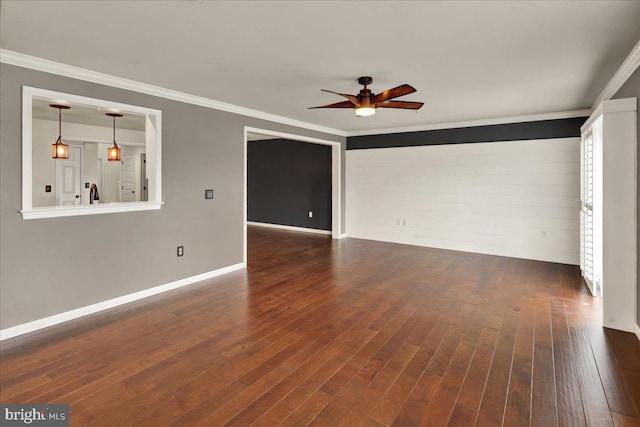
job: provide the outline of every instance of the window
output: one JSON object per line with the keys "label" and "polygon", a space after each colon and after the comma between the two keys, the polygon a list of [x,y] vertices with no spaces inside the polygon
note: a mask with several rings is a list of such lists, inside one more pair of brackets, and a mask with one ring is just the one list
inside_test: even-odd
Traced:
{"label": "window", "polygon": [[593,229],[593,195],[594,191],[593,184],[593,133],[591,129],[583,135],[581,149],[581,255],[581,267],[583,276],[593,295],[595,295],[593,286],[594,272],[593,266],[594,260]]}
{"label": "window", "polygon": [[[162,204],[161,189],[161,111],[152,109],[24,86],[23,91],[22,143],[23,149],[22,212],[23,219],[30,219],[160,209]],[[69,159],[53,159],[51,148],[59,134],[59,128],[65,143],[69,145]],[[120,161],[107,161],[107,148],[113,145],[114,134],[122,153]],[[59,104],[71,107],[60,112],[49,105]],[[117,113],[123,115],[115,119],[106,113]]]}
{"label": "window", "polygon": [[594,297],[594,305],[603,325],[610,328],[633,332],[636,327],[637,249],[637,179],[636,175],[637,131],[636,118],[637,102],[635,98],[605,101],[598,106],[592,115],[582,127],[582,145],[581,178],[582,184],[581,231],[581,264],[583,275]]}

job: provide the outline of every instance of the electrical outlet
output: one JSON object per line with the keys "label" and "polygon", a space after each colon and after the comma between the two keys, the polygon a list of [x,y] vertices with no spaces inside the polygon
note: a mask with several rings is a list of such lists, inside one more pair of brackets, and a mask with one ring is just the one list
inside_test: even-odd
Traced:
{"label": "electrical outlet", "polygon": [[50,193],[52,190],[52,186],[50,185],[45,185],[45,192]]}
{"label": "electrical outlet", "polygon": [[205,199],[213,199],[214,197],[214,190],[212,189],[205,189]]}
{"label": "electrical outlet", "polygon": [[310,211],[308,213],[309,218],[312,218],[313,217],[313,213],[314,212]]}
{"label": "electrical outlet", "polygon": [[184,254],[184,246],[178,246],[177,249],[177,257],[182,257]]}
{"label": "electrical outlet", "polygon": [[409,225],[408,224],[408,220],[404,219],[402,221],[402,225],[405,226]]}
{"label": "electrical outlet", "polygon": [[89,189],[90,187],[90,183],[88,182],[85,183],[85,188]]}
{"label": "electrical outlet", "polygon": [[397,226],[401,225],[401,221],[398,217],[396,220],[396,225],[399,225]]}

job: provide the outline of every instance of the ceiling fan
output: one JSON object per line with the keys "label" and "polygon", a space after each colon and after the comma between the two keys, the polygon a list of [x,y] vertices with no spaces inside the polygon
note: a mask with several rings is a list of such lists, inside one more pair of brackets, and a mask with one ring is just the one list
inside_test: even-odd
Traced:
{"label": "ceiling fan", "polygon": [[322,91],[333,93],[348,99],[348,101],[344,101],[332,104],[315,107],[311,107],[308,109],[325,108],[351,108],[356,110],[356,116],[361,117],[374,115],[377,108],[390,108],[416,110],[420,109],[424,103],[420,102],[400,101],[392,101],[392,99],[415,92],[417,90],[408,84],[402,85],[375,95],[366,87],[373,82],[372,77],[365,76],[358,78],[357,82],[365,87],[356,95],[344,94],[328,90],[322,89]]}

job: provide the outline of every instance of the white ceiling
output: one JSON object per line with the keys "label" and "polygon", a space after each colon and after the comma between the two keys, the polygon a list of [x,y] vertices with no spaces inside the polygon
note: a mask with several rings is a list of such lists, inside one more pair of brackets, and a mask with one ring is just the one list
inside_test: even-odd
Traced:
{"label": "white ceiling", "polygon": [[[2,1],[0,19],[0,45],[5,49],[134,80],[345,131],[357,131],[576,110],[590,107],[640,37],[640,1],[449,1],[445,2],[391,1],[227,1],[22,1]],[[374,117],[357,119],[351,110],[310,110],[306,108],[341,101],[340,97],[319,91],[323,88],[353,94],[360,90],[356,78],[367,74],[375,78],[371,89],[376,93],[407,82],[419,91],[400,99],[426,102],[421,111],[380,110]]]}

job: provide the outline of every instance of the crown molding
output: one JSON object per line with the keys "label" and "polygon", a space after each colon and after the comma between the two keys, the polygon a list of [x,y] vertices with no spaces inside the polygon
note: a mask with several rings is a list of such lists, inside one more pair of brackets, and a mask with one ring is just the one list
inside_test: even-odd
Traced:
{"label": "crown molding", "polygon": [[[592,115],[593,109],[586,109],[549,113],[492,118],[464,121],[448,122],[402,127],[370,129],[357,131],[346,131],[247,108],[211,99],[140,82],[106,74],[0,48],[0,63],[8,64],[109,86],[214,109],[301,128],[346,137],[424,131],[442,129],[492,125],[523,122],[560,119],[587,116]],[[598,99],[612,96],[640,64],[640,41],[614,76]],[[595,107],[601,102],[597,101]]]}
{"label": "crown molding", "polygon": [[423,125],[368,130],[347,132],[347,137],[385,134],[415,132],[444,129],[448,129],[480,126],[495,125],[524,122],[529,122],[591,116],[592,109],[581,109],[575,110],[560,112],[513,116],[507,117],[484,119],[465,121],[438,123]]}
{"label": "crown molding", "polygon": [[593,108],[594,110],[604,101],[610,100],[620,88],[635,71],[640,65],[640,40],[638,42],[620,66],[609,82],[605,87],[594,103]]}
{"label": "crown molding", "polygon": [[301,128],[341,136],[347,136],[346,132],[341,130],[289,118],[218,101],[211,99],[165,88],[115,76],[65,64],[4,49],[0,49],[0,63],[12,65],[104,85],[137,92],[168,99],[214,109]]}
{"label": "crown molding", "polygon": [[584,133],[603,113],[611,113],[632,112],[637,111],[637,98],[623,98],[619,99],[606,100],[600,103],[594,110],[592,114],[581,127],[581,132]]}

